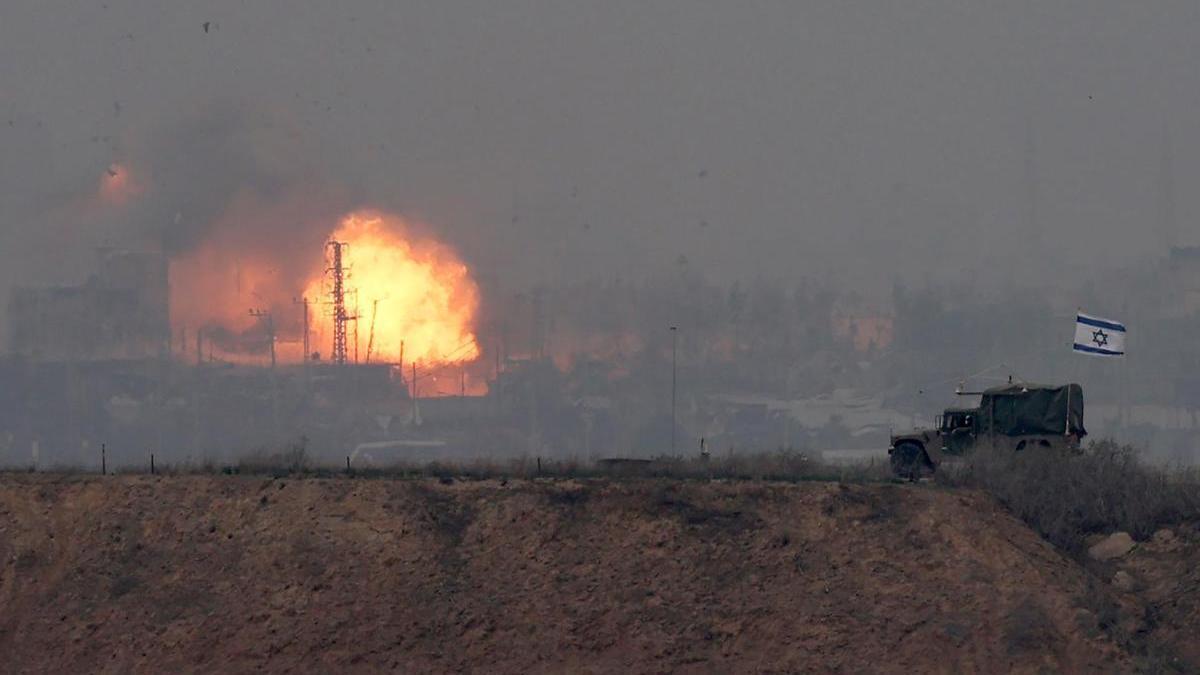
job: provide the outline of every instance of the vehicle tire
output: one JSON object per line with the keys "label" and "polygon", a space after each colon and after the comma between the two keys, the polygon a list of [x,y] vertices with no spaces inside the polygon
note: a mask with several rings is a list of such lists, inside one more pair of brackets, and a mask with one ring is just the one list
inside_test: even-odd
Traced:
{"label": "vehicle tire", "polygon": [[933,467],[924,450],[918,444],[909,442],[902,442],[893,449],[890,459],[893,473],[898,477],[914,481],[933,473]]}

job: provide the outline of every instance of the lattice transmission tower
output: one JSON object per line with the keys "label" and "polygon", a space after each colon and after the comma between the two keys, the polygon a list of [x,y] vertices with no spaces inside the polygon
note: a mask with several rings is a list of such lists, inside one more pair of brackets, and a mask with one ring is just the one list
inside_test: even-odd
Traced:
{"label": "lattice transmission tower", "polygon": [[332,239],[327,245],[331,250],[331,264],[327,271],[331,273],[333,283],[332,294],[334,327],[333,350],[332,358],[336,364],[345,364],[347,360],[347,323],[350,319],[346,311],[345,300],[345,270],[343,264],[343,252],[347,244]]}

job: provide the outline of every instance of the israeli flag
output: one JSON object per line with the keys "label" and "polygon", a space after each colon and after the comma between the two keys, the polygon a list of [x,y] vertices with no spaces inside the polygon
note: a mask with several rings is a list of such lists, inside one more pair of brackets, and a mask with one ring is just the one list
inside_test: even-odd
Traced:
{"label": "israeli flag", "polygon": [[1112,357],[1122,357],[1125,353],[1126,326],[1116,321],[1092,316],[1079,312],[1077,317],[1074,341],[1074,351],[1092,355]]}

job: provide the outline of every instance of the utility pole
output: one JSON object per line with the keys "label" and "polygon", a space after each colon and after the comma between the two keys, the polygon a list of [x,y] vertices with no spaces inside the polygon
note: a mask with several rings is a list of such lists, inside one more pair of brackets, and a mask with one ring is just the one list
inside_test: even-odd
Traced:
{"label": "utility pole", "polygon": [[412,397],[412,424],[415,425],[418,423],[419,419],[417,379],[416,366],[415,360],[412,364]]}
{"label": "utility pole", "polygon": [[678,333],[677,326],[670,326],[672,341],[672,367],[671,390],[671,451],[673,457],[676,449],[676,403],[677,381],[677,337]]}
{"label": "utility pole", "polygon": [[348,317],[348,319],[353,319],[354,323],[353,328],[353,340],[354,344],[353,355],[353,364],[359,364],[359,357],[358,353],[359,349],[359,343],[358,322],[359,314],[358,295],[356,291],[353,293],[354,297],[354,313],[352,317]]}
{"label": "utility pole", "polygon": [[494,374],[494,378],[498,383],[501,367],[501,346],[500,339],[498,336],[495,340],[495,355]]}
{"label": "utility pole", "polygon": [[275,348],[276,339],[272,313],[268,310],[257,309],[251,308],[248,313],[252,316],[265,319],[268,335],[271,368],[274,369],[276,365],[276,346]]}
{"label": "utility pole", "polygon": [[366,353],[366,363],[370,363],[373,347],[375,327],[375,322],[377,313],[377,309],[379,300],[375,299],[373,303],[368,343]]}

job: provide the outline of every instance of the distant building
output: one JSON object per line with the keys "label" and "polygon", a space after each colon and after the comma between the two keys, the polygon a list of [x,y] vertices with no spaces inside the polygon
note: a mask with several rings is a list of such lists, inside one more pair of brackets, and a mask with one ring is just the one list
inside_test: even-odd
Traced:
{"label": "distant building", "polygon": [[1186,315],[1193,315],[1200,311],[1200,247],[1174,247],[1170,250],[1167,262],[1167,272],[1170,276],[1170,282],[1178,290],[1179,306],[1177,310]]}
{"label": "distant building", "polygon": [[14,353],[38,361],[141,359],[161,356],[169,350],[170,329],[169,324],[167,261],[163,254],[101,248],[98,252],[98,271],[81,286],[19,287],[12,292],[9,309],[10,350]]}
{"label": "distant building", "polygon": [[894,318],[882,312],[845,308],[836,308],[831,315],[831,328],[834,335],[852,343],[856,351],[863,353],[886,348],[891,345],[894,338]]}

